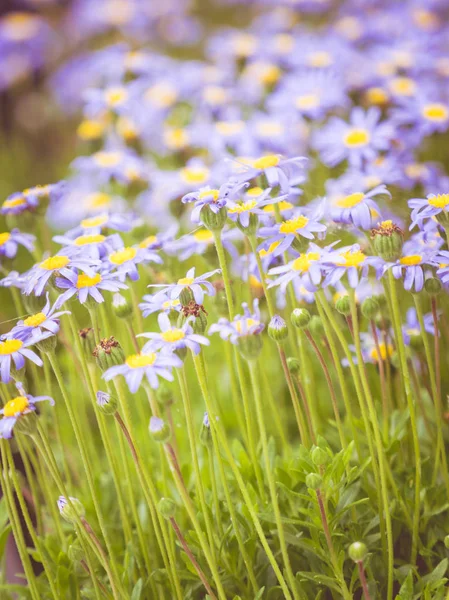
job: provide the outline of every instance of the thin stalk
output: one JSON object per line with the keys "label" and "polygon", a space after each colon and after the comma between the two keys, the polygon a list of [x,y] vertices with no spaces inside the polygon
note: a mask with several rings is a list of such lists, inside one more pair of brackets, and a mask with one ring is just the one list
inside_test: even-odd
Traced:
{"label": "thin stalk", "polygon": [[259,253],[257,249],[257,244],[255,236],[249,236],[249,240],[253,254],[254,254],[259,272],[264,293],[267,303],[270,318],[272,318],[275,313],[275,308],[268,289],[261,259]]}
{"label": "thin stalk", "polygon": [[391,301],[392,315],[396,341],[398,348],[401,367],[402,377],[410,418],[410,422],[413,441],[413,445],[415,465],[415,497],[412,534],[411,555],[411,563],[415,565],[417,556],[419,536],[419,528],[421,500],[420,501],[421,485],[421,460],[419,442],[416,419],[416,409],[414,400],[412,394],[412,389],[406,354],[406,350],[403,338],[401,323],[399,302],[396,289],[396,283],[391,268],[388,271],[388,285]]}
{"label": "thin stalk", "polygon": [[369,591],[365,572],[363,564],[363,561],[357,561],[357,564],[359,575],[360,580],[365,600],[371,600],[371,597]]}
{"label": "thin stalk", "polygon": [[[389,426],[389,411],[387,391],[385,375],[384,360],[381,353],[381,348],[377,332],[376,325],[372,319],[370,323],[372,333],[375,344],[380,381],[382,401],[383,429],[383,437],[386,442],[388,440]],[[386,360],[388,360],[388,351],[386,346]]]}
{"label": "thin stalk", "polygon": [[307,447],[310,445],[310,441],[304,419],[295,387],[293,383],[284,350],[280,344],[277,344],[280,358],[284,374],[290,394],[294,410],[297,425],[300,436],[300,442]]}
{"label": "thin stalk", "polygon": [[235,315],[234,307],[234,303],[229,275],[225,253],[221,238],[221,231],[212,231],[216,248],[216,250],[223,279],[230,318],[231,321]]}
{"label": "thin stalk", "polygon": [[296,580],[292,570],[286,542],[284,528],[279,506],[276,485],[271,466],[266,429],[263,414],[263,405],[258,375],[258,369],[257,362],[253,361],[249,361],[249,367],[252,385],[255,399],[256,411],[260,434],[265,465],[265,472],[268,482],[272,504],[282,556],[291,590],[295,599],[300,598],[296,586]]}

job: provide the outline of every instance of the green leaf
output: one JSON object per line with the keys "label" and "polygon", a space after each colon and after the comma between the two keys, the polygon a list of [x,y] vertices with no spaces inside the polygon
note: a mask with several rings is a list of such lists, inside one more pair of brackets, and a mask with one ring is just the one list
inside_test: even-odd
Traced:
{"label": "green leaf", "polygon": [[135,585],[132,591],[131,598],[131,600],[140,600],[141,595],[143,587],[143,580],[144,579],[140,578]]}
{"label": "green leaf", "polygon": [[400,589],[398,594],[395,598],[395,600],[413,600],[413,575],[411,570],[410,570]]}
{"label": "green leaf", "polygon": [[254,600],[260,600],[262,598],[265,588],[265,586],[259,590],[254,598]]}
{"label": "green leaf", "polygon": [[8,538],[11,531],[11,527],[12,526],[8,525],[1,531],[0,536],[0,560],[3,556],[3,555]]}

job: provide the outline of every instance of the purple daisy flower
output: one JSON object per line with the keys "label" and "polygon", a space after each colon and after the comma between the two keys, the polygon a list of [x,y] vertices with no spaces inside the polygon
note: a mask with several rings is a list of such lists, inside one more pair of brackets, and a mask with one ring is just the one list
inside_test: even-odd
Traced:
{"label": "purple daisy flower", "polygon": [[259,250],[263,249],[266,250],[273,244],[279,242],[279,244],[273,251],[273,256],[277,256],[281,254],[291,247],[294,242],[300,240],[301,237],[308,239],[314,239],[314,233],[324,233],[327,229],[325,225],[320,223],[313,215],[307,216],[301,211],[297,210],[290,219],[281,222],[271,227],[262,227],[260,230],[260,235],[268,239],[259,246]]}
{"label": "purple daisy flower", "polygon": [[326,125],[315,133],[314,146],[319,152],[324,163],[329,166],[334,166],[347,159],[351,166],[360,167],[364,161],[370,161],[376,158],[379,153],[388,149],[394,134],[393,126],[390,122],[379,123],[381,116],[381,111],[374,106],[366,111],[359,107],[354,107],[350,114],[349,123],[337,117],[332,117]]}
{"label": "purple daisy flower", "polygon": [[163,291],[153,295],[148,294],[143,296],[144,302],[139,304],[139,308],[142,312],[144,318],[156,312],[160,312],[162,311],[167,314],[173,311],[180,312],[182,307],[182,306],[178,298],[173,300]]}
{"label": "purple daisy flower", "polygon": [[114,246],[113,242],[114,236],[107,237],[101,233],[99,228],[88,231],[90,232],[72,238],[66,234],[61,236],[54,236],[53,241],[64,246],[61,250],[62,253],[68,247],[78,249],[82,252],[84,256],[88,256],[96,260],[103,258],[106,255],[114,251]]}
{"label": "purple daisy flower", "polygon": [[405,273],[404,280],[404,286],[405,290],[409,291],[413,289],[417,292],[419,292],[423,289],[425,277],[424,274],[424,267],[429,266],[437,266],[438,264],[434,254],[428,254],[424,253],[420,254],[408,252],[405,245],[403,251],[403,256],[396,261],[395,263],[386,265],[385,269],[391,268],[395,279],[400,279]]}
{"label": "purple daisy flower", "polygon": [[47,300],[45,305],[41,311],[24,319],[19,321],[11,331],[11,333],[15,335],[20,339],[35,335],[40,336],[42,333],[49,332],[54,335],[58,333],[60,326],[60,316],[71,313],[68,311],[57,311],[60,306],[59,299],[52,307],[48,292],[47,294]]}
{"label": "purple daisy flower", "polygon": [[32,252],[34,249],[35,236],[30,234],[22,233],[17,229],[14,229],[10,232],[0,233],[0,257],[3,256],[9,259],[15,258],[19,245],[25,247],[28,251]]}
{"label": "purple daisy flower", "polygon": [[335,201],[331,211],[331,218],[337,223],[351,224],[358,228],[365,230],[370,229],[373,225],[373,214],[377,221],[380,215],[380,209],[374,198],[381,196],[385,196],[392,197],[384,185],[380,185],[365,193],[360,191],[353,193]]}
{"label": "purple daisy flower", "polygon": [[326,273],[325,279],[323,283],[323,287],[334,286],[341,280],[344,275],[347,275],[348,282],[351,288],[355,289],[359,285],[360,277],[366,278],[370,266],[376,266],[382,261],[377,257],[367,257],[361,250],[358,244],[353,245],[341,248],[329,253],[328,257],[323,261]]}
{"label": "purple daisy flower", "polygon": [[235,198],[246,184],[245,182],[239,183],[235,180],[231,180],[224,184],[218,189],[213,189],[208,186],[200,188],[197,192],[192,192],[183,196],[182,203],[194,203],[194,207],[191,214],[191,219],[193,223],[197,223],[201,222],[200,215],[202,209],[207,206],[216,214],[227,205],[228,200]]}
{"label": "purple daisy flower", "polygon": [[413,198],[408,201],[408,205],[412,210],[411,215],[412,223],[409,228],[412,229],[418,224],[420,227],[423,220],[431,218],[442,214],[447,220],[449,205],[449,193],[444,193],[442,194],[429,194],[425,199],[421,198]]}
{"label": "purple daisy flower", "polygon": [[185,289],[190,289],[197,304],[203,304],[204,295],[205,291],[209,296],[214,296],[216,292],[215,288],[212,283],[208,281],[210,277],[220,272],[220,269],[216,269],[195,278],[195,267],[191,267],[186,274],[186,277],[180,279],[174,284],[165,285],[163,284],[152,284],[148,286],[149,288],[156,287],[160,287],[164,288],[164,292],[173,300],[178,299],[181,293]]}
{"label": "purple daisy flower", "polygon": [[237,161],[240,171],[243,171],[239,178],[239,182],[248,182],[251,180],[264,175],[270,188],[280,187],[281,191],[285,193],[290,193],[295,190],[296,186],[300,184],[305,180],[304,171],[304,163],[308,160],[304,157],[283,158],[278,155],[272,154],[243,162]]}
{"label": "purple daisy flower", "polygon": [[80,269],[90,277],[95,277],[94,265],[99,265],[99,261],[79,255],[79,249],[74,249],[66,248],[64,252],[47,258],[33,267],[29,272],[27,285],[25,289],[25,294],[29,295],[33,292],[36,296],[40,296],[43,292],[46,285],[53,275],[58,274],[64,276],[70,273],[70,268]]}
{"label": "purple daisy flower", "polygon": [[243,228],[247,228],[250,223],[250,219],[251,215],[258,216],[263,216],[267,214],[263,211],[263,207],[273,205],[285,199],[287,195],[279,196],[275,198],[270,198],[271,188],[264,190],[259,187],[254,187],[247,190],[242,199],[238,201],[229,201],[227,205],[228,209],[228,216],[232,221],[240,224]]}
{"label": "purple daisy flower", "polygon": [[140,386],[144,377],[146,377],[150,385],[154,389],[158,388],[159,382],[158,378],[161,377],[168,381],[173,381],[172,367],[182,367],[182,360],[175,354],[164,354],[153,352],[146,353],[142,352],[127,357],[124,364],[114,366],[105,371],[102,376],[105,381],[109,381],[119,375],[124,376],[131,393],[136,393]]}
{"label": "purple daisy flower", "polygon": [[163,354],[176,352],[185,348],[189,349],[195,354],[199,354],[202,345],[209,345],[210,341],[205,337],[194,332],[188,320],[180,328],[172,326],[168,315],[164,313],[160,313],[158,317],[158,322],[162,333],[153,332],[140,334],[136,337],[142,337],[152,340],[144,345],[142,352],[161,350]]}
{"label": "purple daisy flower", "polygon": [[21,369],[25,366],[25,359],[30,360],[38,366],[42,366],[43,362],[35,352],[28,347],[52,335],[50,331],[37,335],[31,335],[27,338],[23,339],[17,332],[8,334],[0,338],[0,378],[3,383],[8,383],[11,379],[11,366],[13,362],[17,371]]}
{"label": "purple daisy flower", "polygon": [[445,250],[440,250],[436,257],[435,255],[435,260],[438,266],[436,273],[439,278],[444,285],[447,285],[449,282],[449,251]]}
{"label": "purple daisy flower", "polygon": [[56,303],[59,308],[70,298],[77,296],[80,303],[84,304],[90,296],[95,302],[100,303],[105,301],[100,291],[118,292],[121,289],[126,289],[129,287],[119,280],[119,273],[96,272],[92,277],[84,273],[80,273],[76,270],[66,270],[63,277],[56,277],[55,284],[58,288],[67,290],[61,294]]}
{"label": "purple daisy flower", "polygon": [[[413,337],[421,337],[422,334],[416,310],[413,306],[407,310],[405,323],[402,327],[404,342],[409,346]],[[424,315],[424,327],[426,332],[432,335],[435,335],[435,330],[433,320],[433,316],[430,312],[429,314]]]}
{"label": "purple daisy flower", "polygon": [[218,333],[223,340],[228,340],[233,344],[238,345],[240,339],[254,335],[259,335],[265,327],[260,318],[259,302],[256,298],[253,302],[253,313],[250,311],[247,303],[243,303],[242,307],[244,311],[243,315],[236,315],[232,321],[225,318],[220,318],[218,322],[209,328],[209,334]]}
{"label": "purple daisy flower", "polygon": [[0,411],[0,414],[4,416],[0,421],[0,438],[6,439],[10,439],[12,436],[13,429],[18,420],[36,410],[36,403],[44,401],[49,401],[51,405],[54,405],[54,400],[48,396],[33,396],[30,394],[26,394],[22,387],[18,383],[17,385],[19,395],[8,401]]}
{"label": "purple daisy flower", "polygon": [[121,281],[124,281],[127,275],[133,281],[139,280],[139,275],[137,265],[144,262],[150,262],[163,263],[162,258],[156,253],[150,250],[136,246],[125,247],[122,240],[118,237],[113,239],[114,251],[107,256],[104,260],[104,264],[105,268],[111,270],[115,269],[119,276]]}
{"label": "purple daisy flower", "polygon": [[321,261],[323,255],[325,251],[312,243],[307,253],[302,254],[297,258],[287,264],[270,269],[269,275],[280,275],[276,279],[269,284],[268,288],[280,286],[282,290],[285,290],[289,282],[293,280],[298,280],[300,286],[303,286],[307,291],[312,293],[316,291],[316,287],[321,283],[323,267]]}

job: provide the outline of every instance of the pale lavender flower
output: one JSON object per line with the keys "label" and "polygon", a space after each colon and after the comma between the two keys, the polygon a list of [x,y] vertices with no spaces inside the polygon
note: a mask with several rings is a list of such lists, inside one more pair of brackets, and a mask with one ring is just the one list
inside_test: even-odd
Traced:
{"label": "pale lavender flower", "polygon": [[199,354],[202,345],[209,345],[210,341],[206,337],[194,333],[188,320],[180,327],[172,326],[169,317],[164,313],[160,313],[158,317],[158,323],[161,330],[161,333],[153,332],[140,334],[137,336],[149,339],[151,340],[144,345],[142,352],[147,352],[161,350],[162,354],[171,353],[187,348],[195,354]]}

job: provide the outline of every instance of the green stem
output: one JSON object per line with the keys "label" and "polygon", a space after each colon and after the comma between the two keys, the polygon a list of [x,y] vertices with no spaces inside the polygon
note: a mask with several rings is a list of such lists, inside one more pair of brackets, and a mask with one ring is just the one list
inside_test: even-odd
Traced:
{"label": "green stem", "polygon": [[225,288],[225,293],[227,301],[230,318],[231,321],[235,315],[234,307],[234,303],[229,275],[225,253],[221,238],[221,231],[212,231],[216,248],[217,254]]}

